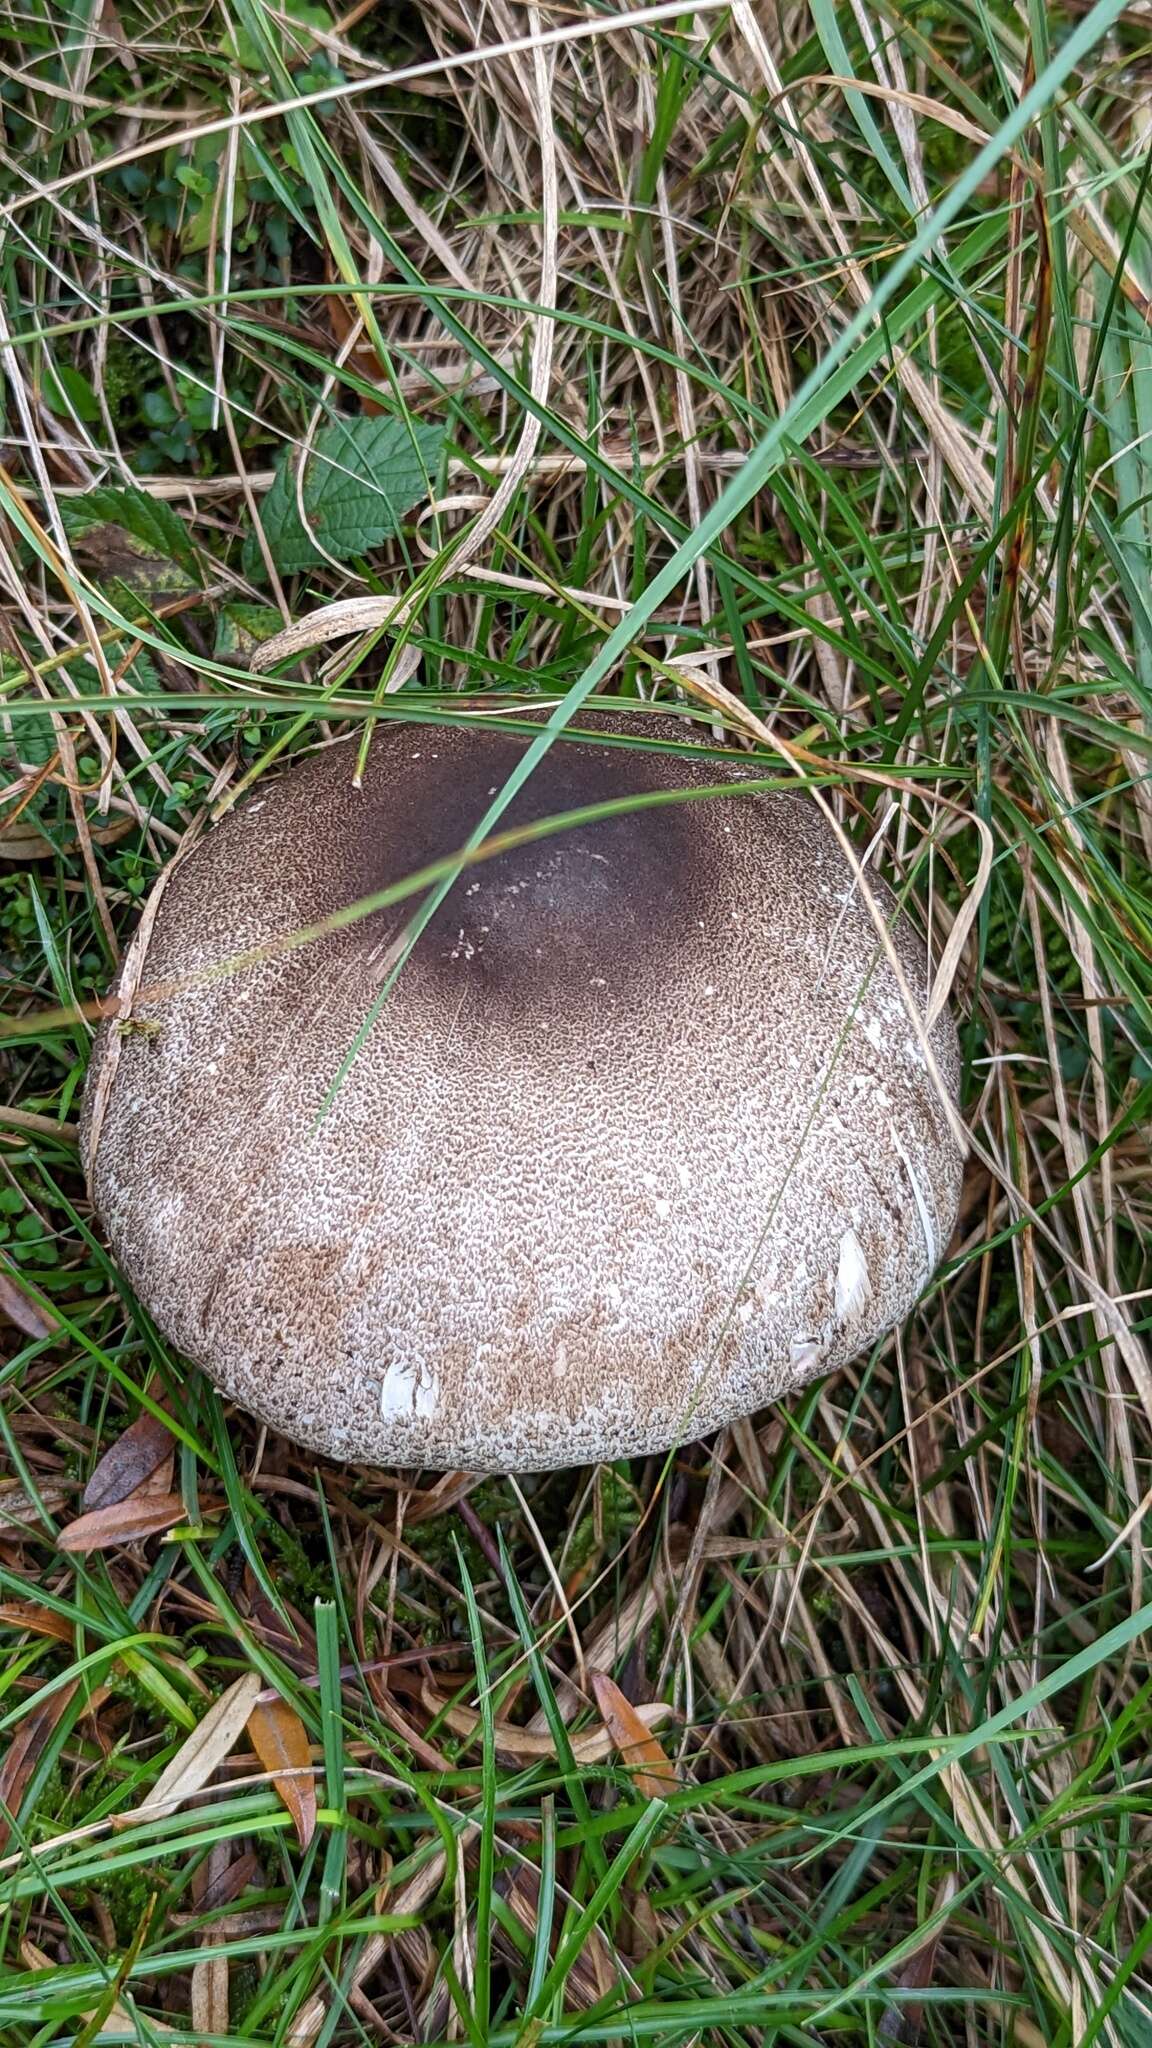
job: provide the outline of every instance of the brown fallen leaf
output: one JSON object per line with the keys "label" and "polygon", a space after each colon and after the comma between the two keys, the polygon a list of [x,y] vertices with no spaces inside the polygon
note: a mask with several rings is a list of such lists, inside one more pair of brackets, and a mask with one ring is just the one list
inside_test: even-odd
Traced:
{"label": "brown fallen leaf", "polygon": [[[197,1913],[217,1912],[238,1898],[245,1889],[259,1882],[261,1873],[259,1861],[250,1849],[229,1863],[222,1871],[210,1875],[197,1906]],[[172,1918],[174,1924],[178,1923],[180,1916],[173,1913]]]}
{"label": "brown fallen leaf", "polygon": [[[552,1735],[496,1721],[495,1745],[499,1756],[515,1763],[541,1759],[555,1760],[556,1750]],[[429,1683],[421,1687],[422,1704],[456,1734],[468,1738],[478,1738],[481,1733],[481,1717],[476,1710],[446,1702]],[[620,1744],[615,1735],[606,1726],[579,1731],[570,1738],[572,1753],[577,1762],[587,1764],[605,1761]],[[666,1703],[658,1701],[630,1710],[637,1720],[643,1739],[649,1740],[649,1729],[668,1719],[673,1711]],[[666,1768],[672,1770],[660,1751]]]}
{"label": "brown fallen leaf", "polygon": [[81,1504],[85,1511],[95,1511],[119,1504],[137,1491],[157,1470],[174,1450],[174,1437],[164,1423],[146,1411],[133,1422],[100,1458],[83,1493]]}
{"label": "brown fallen leaf", "polygon": [[589,1675],[596,1702],[613,1746],[619,1751],[621,1762],[632,1771],[637,1792],[648,1798],[665,1798],[679,1787],[674,1767],[636,1708],[607,1674],[593,1670]]}
{"label": "brown fallen leaf", "polygon": [[142,1483],[134,1497],[141,1500],[170,1495],[174,1489],[175,1467],[175,1449],[173,1446],[157,1467]]}
{"label": "brown fallen leaf", "polygon": [[212,1936],[206,1936],[202,1944],[204,1952],[192,1967],[190,1992],[191,2020],[194,2035],[225,2035],[229,2026],[229,1966],[227,1958],[212,1954]]}
{"label": "brown fallen leaf", "polygon": [[33,860],[57,858],[57,850],[50,841],[31,827],[21,828],[17,823],[10,826],[0,827],[0,859],[7,860],[23,865]]}
{"label": "brown fallen leaf", "polygon": [[629,1953],[635,1963],[643,1961],[659,1947],[663,1938],[662,1930],[655,1910],[645,1890],[636,1890],[629,1900],[628,1918],[630,1923]]}
{"label": "brown fallen leaf", "polygon": [[248,1619],[257,1636],[300,1676],[317,1672],[317,1656],[315,1635],[307,1620],[286,1599],[282,1599],[283,1613],[277,1613],[261,1588],[247,1563],[244,1568],[243,1587]]}
{"label": "brown fallen leaf", "polygon": [[[202,1933],[199,1956],[191,1972],[190,1999],[192,2030],[195,2035],[226,2034],[229,2026],[229,1967],[227,1958],[212,1952],[221,1939],[218,1927],[213,1926]],[[226,1883],[231,1849],[230,1842],[216,1843],[194,1875],[193,1899],[201,1911],[205,1910],[208,1896],[214,1889]]]}
{"label": "brown fallen leaf", "polygon": [[36,1603],[19,1601],[0,1604],[0,1622],[5,1624],[72,1645],[74,1636],[73,1626],[66,1617]]}
{"label": "brown fallen leaf", "polygon": [[0,1262],[0,1313],[31,1339],[49,1338],[57,1327],[56,1319],[34,1300],[21,1281]]}
{"label": "brown fallen leaf", "polygon": [[40,1535],[44,1534],[41,1506],[53,1515],[63,1509],[69,1496],[64,1486],[56,1482],[37,1481],[38,1501],[27,1492],[21,1480],[0,1481],[0,1538],[15,1542],[23,1539],[23,1530],[31,1525]]}
{"label": "brown fallen leaf", "polygon": [[[76,849],[77,842],[74,835],[69,835],[56,843],[49,840],[31,824],[22,820],[0,828],[0,859],[23,865],[33,860],[57,860]],[[123,838],[136,828],[134,819],[129,817],[118,821],[111,827],[92,829],[89,835],[95,844],[109,845]]]}
{"label": "brown fallen leaf", "polygon": [[143,1494],[137,1499],[128,1499],[79,1517],[60,1532],[56,1542],[59,1549],[74,1554],[85,1554],[137,1541],[161,1532],[185,1519],[187,1510],[182,1496],[172,1494],[157,1496]]}
{"label": "brown fallen leaf", "polygon": [[247,1729],[255,1751],[265,1769],[273,1773],[273,1784],[293,1820],[300,1846],[306,1850],[316,1826],[317,1802],[308,1736],[301,1718],[286,1701],[277,1696],[271,1699],[258,1700],[249,1715]]}
{"label": "brown fallen leaf", "polygon": [[208,1710],[157,1780],[145,1802],[122,1821],[135,1823],[143,1813],[168,1815],[203,1788],[234,1745],[246,1725],[262,1683],[259,1673],[249,1672],[237,1679]]}
{"label": "brown fallen leaf", "polygon": [[77,1690],[77,1683],[73,1682],[60,1688],[34,1708],[20,1725],[0,1765],[0,1853],[6,1847],[12,1832],[9,1816],[17,1816],[26,1789],[41,1755]]}

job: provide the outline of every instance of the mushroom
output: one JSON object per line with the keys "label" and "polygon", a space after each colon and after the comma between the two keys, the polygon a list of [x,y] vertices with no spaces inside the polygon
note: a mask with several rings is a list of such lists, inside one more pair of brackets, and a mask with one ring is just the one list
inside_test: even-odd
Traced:
{"label": "mushroom", "polygon": [[889,932],[887,945],[833,829],[810,798],[745,789],[747,758],[693,750],[683,721],[587,711],[584,735],[558,738],[505,815],[502,830],[616,798],[729,784],[732,792],[623,811],[528,841],[464,869],[380,1002],[415,900],[375,910],[289,949],[282,942],[457,850],[522,756],[527,737],[498,727],[385,724],[374,733],[361,788],[348,744],[330,743],[245,801],[161,878],[120,976],[120,1017],[101,1026],[83,1109],[83,1147],[93,1198],[123,1272],[165,1335],[231,1398],[277,1430],[325,1455],[372,1463],[498,1471],[540,1469],[662,1450],[746,1414],[870,1347],[909,1311],[935,1269],[956,1220],[962,1161],[949,1102],[959,1071],[954,1027],[945,1014],[924,1038],[925,953],[880,882],[868,883]]}

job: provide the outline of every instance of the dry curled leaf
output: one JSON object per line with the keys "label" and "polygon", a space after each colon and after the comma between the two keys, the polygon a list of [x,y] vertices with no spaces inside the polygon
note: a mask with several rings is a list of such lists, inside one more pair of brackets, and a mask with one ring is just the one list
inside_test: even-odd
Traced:
{"label": "dry curled leaf", "polygon": [[287,1702],[278,1696],[271,1699],[256,1701],[248,1720],[248,1733],[256,1753],[265,1769],[273,1773],[273,1784],[292,1818],[301,1848],[306,1849],[315,1830],[317,1807],[315,1781],[312,1772],[309,1740],[303,1722]]}
{"label": "dry curled leaf", "polygon": [[253,1672],[244,1675],[223,1693],[197,1725],[156,1782],[145,1804],[128,1818],[138,1821],[141,1812],[169,1814],[201,1790],[233,1747],[247,1723],[261,1685],[260,1675]]}
{"label": "dry curled leaf", "polygon": [[62,1687],[34,1707],[20,1724],[0,1766],[0,1852],[6,1847],[11,1834],[10,1817],[18,1813],[26,1789],[41,1755],[77,1690],[76,1681]]}
{"label": "dry curled leaf", "polygon": [[18,1601],[0,1604],[0,1623],[60,1641],[71,1646],[73,1642],[73,1626],[67,1618],[50,1609],[31,1602]]}
{"label": "dry curled leaf", "polygon": [[644,1710],[634,1706],[607,1674],[594,1671],[589,1674],[596,1702],[612,1744],[619,1752],[621,1762],[632,1771],[637,1792],[647,1798],[666,1798],[679,1787],[675,1769],[643,1718]]}
{"label": "dry curled leaf", "polygon": [[117,1505],[136,1493],[172,1453],[175,1441],[171,1432],[158,1417],[146,1412],[134,1421],[101,1457],[84,1491],[81,1504],[85,1511],[93,1511]]}
{"label": "dry curled leaf", "polygon": [[0,828],[0,859],[23,865],[34,860],[58,858],[57,849],[46,837],[31,828],[23,829],[17,824]]}
{"label": "dry curled leaf", "polygon": [[[406,620],[405,602],[397,597],[368,594],[348,599],[336,600],[294,621],[262,643],[248,659],[252,673],[260,674],[312,648],[355,633],[375,630],[388,622],[399,628]],[[405,667],[409,676],[419,661],[419,650],[408,646]]]}
{"label": "dry curled leaf", "polygon": [[[553,1735],[497,1721],[495,1728],[495,1744],[498,1755],[511,1762],[520,1763],[542,1759],[555,1760],[556,1752]],[[424,1706],[456,1734],[469,1739],[478,1738],[481,1732],[481,1716],[473,1709],[446,1702],[430,1684],[420,1688]],[[589,1764],[604,1762],[619,1745],[617,1738],[606,1725],[581,1731],[570,1737],[573,1756],[578,1763]],[[669,1718],[672,1710],[665,1702],[653,1702],[642,1707],[629,1709],[644,1741],[651,1740],[649,1730]],[[672,1770],[658,1744],[653,1743],[667,1770]],[[674,1779],[664,1790],[673,1789]]]}
{"label": "dry curled leaf", "polygon": [[0,1538],[18,1538],[25,1527],[34,1526],[43,1530],[42,1509],[53,1515],[63,1508],[67,1497],[65,1488],[57,1482],[38,1481],[37,1486],[38,1499],[32,1497],[19,1480],[0,1482]]}
{"label": "dry curled leaf", "polygon": [[86,1554],[140,1540],[168,1529],[185,1518],[186,1507],[182,1496],[141,1494],[138,1498],[121,1501],[80,1517],[60,1532],[57,1541],[59,1549],[74,1554]]}
{"label": "dry curled leaf", "polygon": [[21,1281],[0,1262],[0,1312],[29,1338],[38,1339],[50,1337],[57,1327],[56,1319],[33,1298]]}
{"label": "dry curled leaf", "polygon": [[[21,865],[37,860],[59,860],[62,856],[76,852],[77,842],[74,835],[66,835],[53,843],[30,824],[18,820],[9,825],[0,826],[0,859]],[[90,829],[89,836],[94,844],[105,846],[114,844],[136,829],[134,818],[127,817],[109,826]]]}

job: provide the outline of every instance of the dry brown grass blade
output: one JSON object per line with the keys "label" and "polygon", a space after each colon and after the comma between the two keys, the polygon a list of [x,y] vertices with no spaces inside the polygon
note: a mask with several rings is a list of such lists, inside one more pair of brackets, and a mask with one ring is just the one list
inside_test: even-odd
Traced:
{"label": "dry brown grass blade", "polygon": [[[557,289],[558,191],[555,140],[549,92],[550,65],[539,42],[531,50],[539,160],[542,249],[540,273],[535,296],[540,313],[535,322],[528,381],[536,406],[547,405],[555,341],[554,321],[548,317],[555,306]],[[437,574],[437,583],[464,570],[499,526],[518,493],[532,463],[543,428],[536,409],[525,412],[519,441],[495,492],[482,507],[477,518],[450,547]],[[317,644],[318,627],[303,620],[289,626],[256,654],[257,664],[263,668],[308,645]],[[406,625],[417,610],[417,601],[404,597],[391,604],[387,616],[396,628]],[[324,607],[324,638],[332,636],[334,607]],[[538,10],[531,8],[528,16],[534,37],[542,33]],[[360,322],[348,330],[347,346],[355,346]],[[348,605],[338,631],[347,631]],[[418,601],[421,606],[431,591],[425,589]]]}
{"label": "dry brown grass blade", "polygon": [[894,107],[902,107],[913,113],[934,121],[981,147],[988,139],[987,131],[958,110],[939,100],[923,94],[865,80],[833,73],[815,73],[795,82],[797,86],[831,85],[850,93],[877,98]]}
{"label": "dry brown grass blade", "polygon": [[372,1696],[382,1717],[410,1748],[413,1754],[425,1768],[437,1772],[446,1772],[452,1768],[450,1760],[438,1750],[402,1711],[394,1698],[385,1674],[374,1673],[369,1675],[369,1684]]}
{"label": "dry brown grass blade", "polygon": [[596,1702],[612,1744],[618,1750],[622,1764],[632,1772],[637,1792],[648,1798],[665,1798],[679,1786],[674,1767],[651,1730],[645,1711],[634,1707],[609,1675],[593,1670],[590,1679]]}
{"label": "dry brown grass blade", "polygon": [[[1031,1932],[1032,1957],[1059,2006],[1068,2006],[1073,1979],[1059,1950],[1045,1927],[1045,1914],[1052,1911],[1046,1875],[1040,1860],[1031,1850],[1017,1856],[1005,1844],[978,1790],[958,1767],[948,1764],[941,1771],[941,1783],[950,1797],[958,1826],[973,1846],[994,1859],[1003,1883],[1022,1900],[1032,1900],[1039,1907]],[[910,1714],[922,1723],[926,1713],[926,1698],[894,1643],[885,1634],[845,1572],[828,1564],[819,1567],[823,1576],[836,1587],[844,1616],[854,1616],[864,1634],[893,1671]],[[937,1594],[929,1581],[933,1607],[905,1581],[903,1590],[929,1640],[937,1639],[942,1617],[946,1617],[955,1637],[962,1627],[962,1615],[952,1602]],[[880,1507],[862,1497],[868,1519],[883,1543],[890,1539]],[[840,1435],[841,1453],[847,1470],[855,1472],[858,1463],[850,1440]],[[828,1414],[826,1397],[820,1405]],[[1026,1681],[1017,1673],[1016,1684]]]}
{"label": "dry brown grass blade", "polygon": [[[400,85],[414,87],[437,73],[495,63],[500,59],[620,30],[674,20],[682,11],[678,0],[659,0],[657,4],[603,18],[590,17],[486,46],[477,43],[453,55],[383,71],[373,68],[367,75],[279,101],[255,105],[237,115],[196,121],[186,127],[104,157],[100,166],[104,173],[157,152],[166,152],[232,130],[271,121],[322,102],[331,108],[338,101]],[[25,190],[10,206],[13,213],[39,200],[49,199],[89,177],[84,169],[43,184],[29,174]],[[720,7],[722,0],[697,0],[697,12]],[[123,113],[156,114],[154,109],[119,109]]]}
{"label": "dry brown grass blade", "polygon": [[272,1782],[292,1818],[301,1848],[306,1850],[315,1830],[317,1809],[316,1790],[307,1731],[298,1714],[282,1697],[256,1700],[248,1720],[247,1730],[257,1755],[265,1768],[273,1774]]}
{"label": "dry brown grass blade", "polygon": [[77,1139],[77,1125],[66,1120],[56,1119],[8,1104],[0,1106],[0,1128],[7,1126],[13,1130],[32,1133],[58,1139],[69,1146],[75,1146]]}

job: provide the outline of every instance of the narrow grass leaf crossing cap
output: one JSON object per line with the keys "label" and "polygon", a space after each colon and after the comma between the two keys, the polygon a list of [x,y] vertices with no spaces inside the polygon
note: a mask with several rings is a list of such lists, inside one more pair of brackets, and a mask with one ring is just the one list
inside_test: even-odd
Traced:
{"label": "narrow grass leaf crossing cap", "polygon": [[[286,953],[277,941],[459,849],[528,742],[493,729],[387,725],[374,733],[363,788],[353,788],[354,749],[334,744],[259,789],[174,869],[147,909],[124,972],[137,987],[130,1018],[101,1028],[85,1100],[82,1138],[93,1197],[123,1271],[165,1334],[233,1399],[287,1436],[339,1459],[479,1470],[536,1469],[659,1450],[745,1414],[868,1347],[908,1311],[932,1273],[955,1222],[962,1162],[931,1066],[951,1091],[958,1075],[954,1028],[946,1017],[933,1028],[930,1062],[853,873],[820,810],[806,797],[742,791],[746,763],[611,743],[628,733],[685,744],[685,724],[584,714],[596,738],[558,740],[501,822],[513,826],[610,799],[731,782],[732,794],[634,810],[522,845],[465,872],[417,944],[324,1115],[333,1080],[370,1014],[414,901],[369,915]],[[922,1006],[927,993],[924,946],[874,881],[908,985]],[[222,975],[203,971],[262,949],[267,956]]]}

